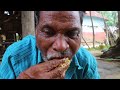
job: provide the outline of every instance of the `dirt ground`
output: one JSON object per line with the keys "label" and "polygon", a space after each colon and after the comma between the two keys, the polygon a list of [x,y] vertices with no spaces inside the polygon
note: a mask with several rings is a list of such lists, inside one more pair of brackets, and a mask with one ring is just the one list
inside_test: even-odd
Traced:
{"label": "dirt ground", "polygon": [[[109,61],[103,59],[101,60],[97,60],[98,64],[98,69],[102,80],[103,79],[120,79],[120,61],[119,60],[115,61],[116,60],[112,61],[109,60]],[[99,56],[100,55],[103,53],[99,51],[91,51],[91,52],[97,59]]]}

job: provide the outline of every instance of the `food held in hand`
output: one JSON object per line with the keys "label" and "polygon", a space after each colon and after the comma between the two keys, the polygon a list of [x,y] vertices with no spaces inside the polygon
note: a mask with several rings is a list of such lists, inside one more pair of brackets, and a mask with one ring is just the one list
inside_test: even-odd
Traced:
{"label": "food held in hand", "polygon": [[65,60],[66,61],[62,64],[60,64],[60,67],[64,68],[65,67],[70,64],[70,59],[68,58],[64,58]]}

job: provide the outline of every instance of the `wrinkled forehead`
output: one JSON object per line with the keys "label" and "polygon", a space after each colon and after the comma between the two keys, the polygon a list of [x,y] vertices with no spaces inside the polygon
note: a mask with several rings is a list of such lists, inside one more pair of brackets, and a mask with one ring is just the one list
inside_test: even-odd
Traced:
{"label": "wrinkled forehead", "polygon": [[79,13],[78,11],[41,11],[40,16],[40,20],[45,21],[52,21],[50,20],[54,21],[54,20],[62,22],[80,22],[80,18]]}

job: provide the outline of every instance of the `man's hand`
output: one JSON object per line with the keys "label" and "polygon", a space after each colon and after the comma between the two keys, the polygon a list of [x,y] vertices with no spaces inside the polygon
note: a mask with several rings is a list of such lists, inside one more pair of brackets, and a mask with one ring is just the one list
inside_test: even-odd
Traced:
{"label": "man's hand", "polygon": [[66,63],[65,59],[60,59],[62,60],[53,60],[44,62],[31,67],[26,70],[19,75],[17,79],[64,79],[65,73],[68,68],[68,67],[70,63],[68,63],[65,65],[64,66],[60,64],[65,64]]}

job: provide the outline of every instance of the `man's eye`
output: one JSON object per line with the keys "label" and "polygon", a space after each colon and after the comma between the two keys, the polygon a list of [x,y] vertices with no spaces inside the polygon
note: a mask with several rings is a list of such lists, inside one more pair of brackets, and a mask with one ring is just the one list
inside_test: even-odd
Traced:
{"label": "man's eye", "polygon": [[43,31],[47,36],[53,36],[55,34],[52,30],[48,28],[44,28]]}
{"label": "man's eye", "polygon": [[67,36],[71,38],[77,38],[79,35],[79,31],[69,31],[71,32],[67,32],[66,35]]}

